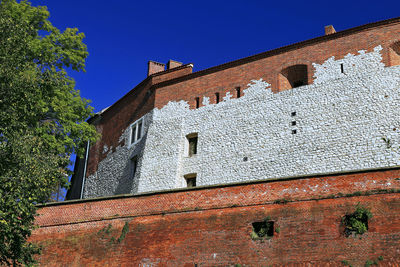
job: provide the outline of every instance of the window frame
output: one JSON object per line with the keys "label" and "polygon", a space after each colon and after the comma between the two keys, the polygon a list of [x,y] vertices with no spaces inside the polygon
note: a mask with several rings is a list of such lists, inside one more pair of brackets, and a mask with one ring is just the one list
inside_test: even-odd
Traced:
{"label": "window frame", "polygon": [[[141,140],[144,134],[144,119],[145,118],[141,117],[129,126],[130,130],[129,139],[129,146],[135,145],[137,143]],[[139,131],[139,125],[141,125],[140,131],[140,135],[138,135]],[[133,134],[135,137],[133,142],[132,140]],[[133,130],[134,129],[135,129],[135,133],[133,133]]]}

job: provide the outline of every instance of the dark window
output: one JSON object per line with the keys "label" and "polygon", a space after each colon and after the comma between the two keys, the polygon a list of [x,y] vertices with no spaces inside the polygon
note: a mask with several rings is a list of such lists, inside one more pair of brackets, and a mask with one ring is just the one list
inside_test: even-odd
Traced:
{"label": "dark window", "polygon": [[198,137],[196,136],[194,137],[192,137],[188,138],[189,146],[189,151],[188,155],[191,156],[197,154],[197,145]]}
{"label": "dark window", "polygon": [[291,112],[291,116],[293,117],[296,116],[296,112]]}
{"label": "dark window", "polygon": [[138,141],[141,137],[142,131],[142,121],[139,121],[138,124],[137,139]]}
{"label": "dark window", "polygon": [[197,109],[198,107],[199,109],[200,104],[200,100],[199,97],[197,97],[195,98],[196,104],[195,103]]}
{"label": "dark window", "polygon": [[217,93],[215,93],[216,103],[218,104],[220,101],[220,95],[217,91]]}
{"label": "dark window", "polygon": [[341,73],[344,73],[344,68],[343,64],[340,64],[341,69]]}
{"label": "dark window", "polygon": [[241,88],[240,87],[236,87],[236,97],[239,98],[241,97]]}
{"label": "dark window", "polygon": [[188,188],[195,187],[196,187],[196,174],[187,174],[189,175],[185,175],[184,177],[186,181],[187,185]]}
{"label": "dark window", "polygon": [[292,130],[292,134],[297,134],[297,130]]}
{"label": "dark window", "polygon": [[296,126],[297,122],[296,124],[296,121],[292,121],[291,124],[292,126]]}
{"label": "dark window", "polygon": [[132,176],[132,178],[134,178],[137,170],[137,157],[135,157],[131,159]]}

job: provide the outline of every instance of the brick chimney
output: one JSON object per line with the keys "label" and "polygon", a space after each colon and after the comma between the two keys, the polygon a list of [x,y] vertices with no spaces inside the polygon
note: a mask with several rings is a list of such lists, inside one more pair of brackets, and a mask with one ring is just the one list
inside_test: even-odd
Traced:
{"label": "brick chimney", "polygon": [[336,31],[333,26],[334,25],[328,25],[326,26],[325,27],[325,35],[329,35],[330,34],[336,33]]}
{"label": "brick chimney", "polygon": [[165,70],[165,64],[156,62],[154,61],[149,61],[148,64],[148,75],[146,76],[149,76],[155,73],[161,72]]}
{"label": "brick chimney", "polygon": [[182,64],[184,63],[173,60],[169,60],[167,64],[167,70],[178,67],[184,65]]}

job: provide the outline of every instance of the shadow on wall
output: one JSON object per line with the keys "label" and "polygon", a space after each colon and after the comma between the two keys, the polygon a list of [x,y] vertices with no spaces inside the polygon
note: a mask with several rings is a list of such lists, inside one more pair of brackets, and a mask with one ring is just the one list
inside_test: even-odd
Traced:
{"label": "shadow on wall", "polygon": [[[114,191],[113,195],[124,194],[134,194],[138,192],[138,188],[139,176],[141,172],[142,160],[143,151],[145,150],[147,138],[147,132],[146,130],[141,139],[135,146],[132,151],[129,151],[129,160],[124,160],[124,162],[122,178],[117,181],[117,185]],[[151,123],[152,123],[152,119],[147,119],[146,123],[148,128]],[[153,116],[148,116],[151,118]]]}

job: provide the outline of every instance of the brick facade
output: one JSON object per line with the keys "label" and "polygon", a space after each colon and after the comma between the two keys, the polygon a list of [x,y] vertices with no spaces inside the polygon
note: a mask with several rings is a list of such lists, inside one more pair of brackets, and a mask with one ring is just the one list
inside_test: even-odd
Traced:
{"label": "brick facade", "polygon": [[[289,179],[263,181],[241,184],[149,193],[135,196],[126,196],[51,204],[40,208],[36,223],[42,227],[35,231],[31,239],[45,247],[39,260],[43,266],[231,266],[238,264],[249,266],[323,266],[344,266],[341,261],[347,261],[355,266],[361,266],[367,261],[383,257],[382,266],[396,266],[400,263],[398,255],[400,248],[400,197],[400,169],[393,169],[323,176],[295,177]],[[353,212],[358,203],[371,210],[373,217],[368,221],[369,230],[363,235],[345,237],[342,216]],[[251,240],[252,222],[262,221],[267,216],[274,222],[275,232],[270,240]],[[121,235],[125,224],[130,227],[125,236]]]}

